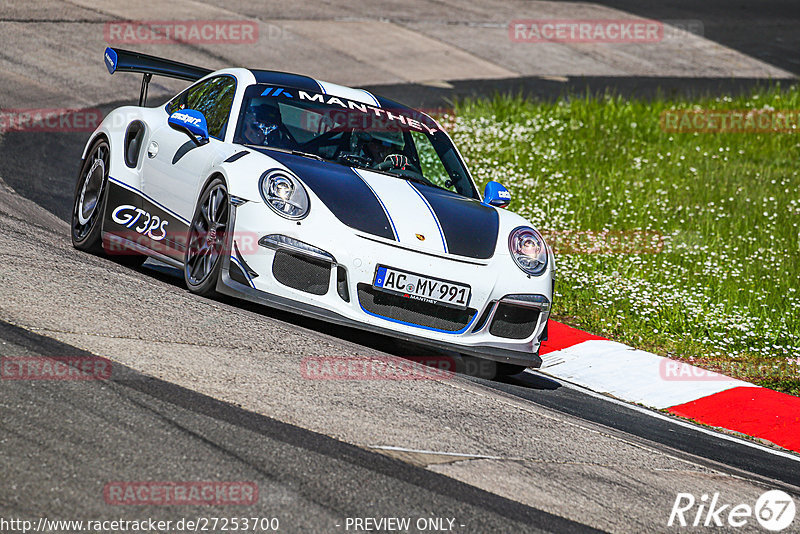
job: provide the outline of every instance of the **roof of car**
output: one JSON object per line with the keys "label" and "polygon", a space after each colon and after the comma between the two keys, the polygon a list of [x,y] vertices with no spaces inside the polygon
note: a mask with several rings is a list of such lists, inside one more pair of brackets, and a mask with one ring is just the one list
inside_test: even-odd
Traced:
{"label": "roof of car", "polygon": [[[396,112],[404,112],[414,116],[420,115],[436,124],[429,116],[418,110],[364,90],[347,87],[318,80],[308,76],[277,71],[249,69],[259,84],[271,84],[324,94],[352,99],[352,92],[360,92],[368,95],[370,100],[366,102],[372,105],[377,105],[377,107],[390,109]],[[338,94],[337,89],[342,93]]]}

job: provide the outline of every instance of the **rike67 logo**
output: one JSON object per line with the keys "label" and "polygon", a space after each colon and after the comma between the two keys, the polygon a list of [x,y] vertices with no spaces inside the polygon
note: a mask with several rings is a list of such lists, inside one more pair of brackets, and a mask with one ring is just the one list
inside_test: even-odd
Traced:
{"label": "rike67 logo", "polygon": [[763,528],[772,532],[781,532],[793,523],[796,512],[794,500],[789,494],[779,490],[770,490],[761,495],[753,505],[745,503],[726,503],[718,491],[712,495],[704,494],[698,499],[691,493],[679,493],[674,503],[667,523],[667,527],[742,527],[755,525],[754,519]]}

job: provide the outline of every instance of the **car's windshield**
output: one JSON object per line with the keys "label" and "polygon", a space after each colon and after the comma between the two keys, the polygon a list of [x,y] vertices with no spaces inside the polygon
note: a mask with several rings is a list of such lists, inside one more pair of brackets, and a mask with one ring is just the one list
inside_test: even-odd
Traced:
{"label": "car's windshield", "polygon": [[247,88],[240,111],[234,142],[291,151],[350,166],[388,173],[398,177],[443,188],[471,198],[479,198],[472,182],[452,143],[436,122],[424,115],[407,108],[387,109],[321,93],[257,84]]}

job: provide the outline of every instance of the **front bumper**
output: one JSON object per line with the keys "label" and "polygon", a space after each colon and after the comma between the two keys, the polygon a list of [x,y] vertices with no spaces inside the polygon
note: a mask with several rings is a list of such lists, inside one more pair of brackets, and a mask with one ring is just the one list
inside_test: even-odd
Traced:
{"label": "front bumper", "polygon": [[[335,241],[321,239],[313,244],[309,236],[326,235],[306,223],[301,234],[293,222],[279,223],[268,234],[279,235],[311,245],[306,251],[291,246],[283,247],[274,243],[248,248],[240,253],[235,243],[247,234],[251,243],[258,235],[252,225],[236,224],[235,220],[246,207],[252,213],[239,217],[241,221],[255,221],[252,211],[264,206],[253,205],[231,209],[235,231],[229,235],[229,249],[234,255],[224,255],[217,292],[333,323],[381,334],[424,345],[501,362],[536,367],[542,365],[538,354],[540,339],[546,328],[550,307],[552,271],[532,280],[516,268],[508,257],[484,261],[461,261],[433,256],[378,242],[368,236],[360,236],[350,230],[338,232]],[[473,312],[464,328],[445,330],[384,316],[365,306],[362,292],[371,286],[377,264],[387,265],[441,278],[467,283],[474,289],[469,305]],[[320,291],[291,287],[276,280],[275,259],[277,251],[312,258],[315,262],[330,262],[329,278]],[[521,310],[534,310],[535,321],[522,330],[514,329],[515,314],[520,315]],[[510,268],[498,270],[491,262],[506,259]],[[250,270],[259,276],[243,280],[241,272]],[[342,271],[345,279],[347,299],[342,294]]]}

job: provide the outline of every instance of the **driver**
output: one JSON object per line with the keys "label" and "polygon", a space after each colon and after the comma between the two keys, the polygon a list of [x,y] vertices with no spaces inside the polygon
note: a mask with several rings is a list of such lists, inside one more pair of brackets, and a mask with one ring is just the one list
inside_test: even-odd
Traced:
{"label": "driver", "polygon": [[365,155],[372,160],[372,167],[376,167],[387,161],[391,161],[394,167],[399,168],[403,166],[403,159],[407,162],[407,158],[402,154],[402,137],[398,134],[393,134],[393,132],[359,132],[358,135],[362,141],[362,149]]}
{"label": "driver", "polygon": [[372,160],[374,164],[379,163],[384,161],[388,155],[392,153],[393,146],[390,142],[378,138],[369,134],[369,138],[364,145],[365,151]]}
{"label": "driver", "polygon": [[261,105],[251,104],[245,112],[242,136],[246,143],[261,146],[283,146],[285,139],[283,133],[280,131],[281,119],[279,111],[276,107],[269,105]]}

